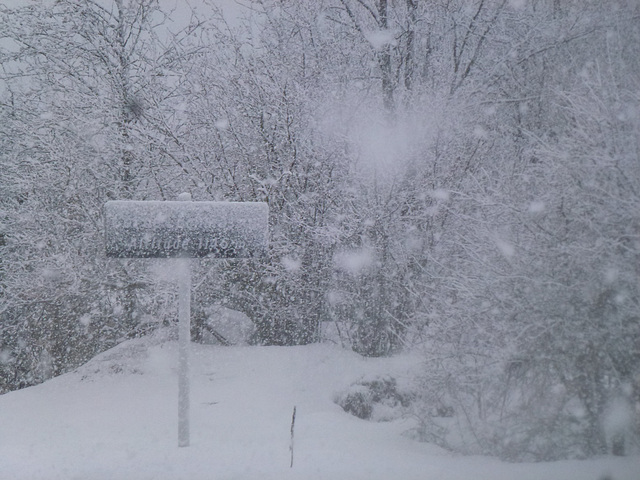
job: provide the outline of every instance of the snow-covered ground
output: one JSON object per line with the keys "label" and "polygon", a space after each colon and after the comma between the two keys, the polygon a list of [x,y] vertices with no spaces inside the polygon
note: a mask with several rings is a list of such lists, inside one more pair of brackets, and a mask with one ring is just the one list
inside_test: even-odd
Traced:
{"label": "snow-covered ground", "polygon": [[[102,354],[78,370],[37,386],[0,396],[0,480],[187,479],[268,479],[421,480],[472,479],[511,480],[594,479],[637,480],[640,476],[640,458],[634,457],[532,464],[510,464],[486,457],[458,457],[430,444],[419,443],[402,434],[411,427],[410,419],[376,424],[350,416],[333,402],[334,395],[365,375],[380,373],[406,374],[413,361],[409,358],[366,359],[331,345],[313,345],[301,347],[227,347],[192,345],[192,376],[191,447],[177,448],[177,343],[157,334],[150,338],[130,341]],[[290,468],[290,428],[293,405],[297,407],[295,430],[294,467]]]}

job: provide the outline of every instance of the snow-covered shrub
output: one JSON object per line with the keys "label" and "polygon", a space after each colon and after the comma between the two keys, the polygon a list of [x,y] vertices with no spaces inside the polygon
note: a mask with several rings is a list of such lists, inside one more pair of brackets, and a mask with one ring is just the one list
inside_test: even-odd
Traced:
{"label": "snow-covered shrub", "polygon": [[241,312],[224,307],[220,305],[214,305],[207,308],[200,314],[196,316],[193,322],[192,333],[192,339],[200,343],[210,344],[233,345],[248,345],[255,330],[255,326],[249,317]]}
{"label": "snow-covered shrub", "polygon": [[585,458],[593,455],[594,445],[601,446],[601,453],[628,454],[637,451],[639,437],[633,405],[640,405],[637,398],[638,387],[615,387],[616,382],[613,377],[608,378],[612,386],[603,388],[601,393],[610,397],[609,401],[603,400],[600,416],[602,424],[589,413],[589,405],[573,388],[572,382],[562,375],[558,363],[567,360],[558,355],[551,360],[502,359],[497,355],[486,355],[451,357],[429,362],[422,375],[415,400],[410,406],[410,414],[419,422],[413,432],[416,439],[437,444],[450,450],[466,454],[480,454],[496,456],[509,461],[550,461],[565,458]]}
{"label": "snow-covered shrub", "polygon": [[390,376],[383,376],[370,379],[362,379],[350,386],[347,390],[335,396],[335,402],[347,412],[362,419],[377,421],[390,421],[401,417],[411,402],[412,395],[408,392],[403,391],[398,387],[396,379]]}

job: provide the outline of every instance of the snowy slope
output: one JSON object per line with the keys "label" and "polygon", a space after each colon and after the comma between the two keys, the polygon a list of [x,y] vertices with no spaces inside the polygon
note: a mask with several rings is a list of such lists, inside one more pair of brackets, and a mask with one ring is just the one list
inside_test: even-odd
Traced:
{"label": "snowy slope", "polygon": [[[440,479],[601,479],[605,473],[617,480],[640,478],[639,458],[608,458],[583,462],[558,462],[551,464],[506,464],[486,457],[456,457],[434,446],[415,442],[402,435],[411,425],[409,420],[386,423],[370,423],[346,414],[333,403],[333,395],[364,375],[393,372],[402,376],[412,366],[410,358],[365,359],[336,347],[324,345],[297,347],[224,347],[193,345],[192,364],[192,446],[177,448],[177,344],[158,335],[150,338],[131,341],[102,354],[78,370],[37,386],[0,396],[0,480],[101,479],[363,479]],[[289,432],[293,405],[297,406],[294,468],[289,468]]]}

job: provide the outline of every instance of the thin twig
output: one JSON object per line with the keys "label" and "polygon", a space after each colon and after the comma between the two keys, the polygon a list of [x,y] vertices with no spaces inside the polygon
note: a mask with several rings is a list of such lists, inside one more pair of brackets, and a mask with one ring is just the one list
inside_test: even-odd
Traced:
{"label": "thin twig", "polygon": [[290,468],[294,467],[293,466],[294,454],[294,430],[296,414],[296,406],[294,406],[293,411],[291,424],[291,428],[290,451],[291,455]]}

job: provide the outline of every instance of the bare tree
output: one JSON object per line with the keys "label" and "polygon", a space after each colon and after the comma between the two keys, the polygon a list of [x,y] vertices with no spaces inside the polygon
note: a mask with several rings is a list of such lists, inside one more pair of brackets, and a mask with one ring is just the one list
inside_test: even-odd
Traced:
{"label": "bare tree", "polygon": [[180,76],[175,59],[184,54],[182,34],[169,35],[163,28],[166,18],[155,1],[116,1],[111,7],[88,0],[62,0],[51,7],[35,3],[22,7],[0,9],[0,22],[4,40],[1,56],[3,94],[0,106],[4,142],[2,184],[10,187],[1,200],[4,262],[11,267],[3,272],[2,318],[5,348],[14,352],[14,362],[1,368],[12,372],[2,388],[12,388],[42,380],[43,376],[34,376],[34,366],[43,360],[50,365],[45,376],[61,373],[136,330],[145,311],[152,311],[154,302],[145,292],[145,274],[122,264],[106,269],[102,253],[102,203],[113,198],[158,198],[170,182],[155,183],[155,178],[175,173],[175,163],[158,147],[166,144],[166,131],[158,130],[150,119],[166,116],[167,104],[176,105],[172,93]]}

